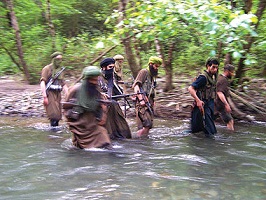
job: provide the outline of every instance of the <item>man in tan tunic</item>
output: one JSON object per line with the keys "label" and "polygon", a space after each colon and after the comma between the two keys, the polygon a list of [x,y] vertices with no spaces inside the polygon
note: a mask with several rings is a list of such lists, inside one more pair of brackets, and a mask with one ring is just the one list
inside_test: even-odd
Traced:
{"label": "man in tan tunic", "polygon": [[62,53],[58,52],[55,52],[51,55],[52,61],[49,65],[45,66],[42,70],[40,82],[41,91],[43,96],[43,103],[49,120],[52,127],[57,126],[62,117],[61,104],[61,91],[64,90],[65,96],[68,92],[68,88],[65,83],[63,79],[63,75],[61,74],[53,83],[47,91],[46,90],[46,86],[50,79],[53,79],[56,73],[61,70],[60,66],[62,61]]}
{"label": "man in tan tunic", "polygon": [[[106,105],[102,104],[99,100],[106,99],[99,91],[98,84],[98,77],[101,73],[99,68],[95,66],[90,66],[83,69],[83,78],[82,83],[77,83],[70,89],[69,94],[66,99],[67,102],[63,106],[65,115],[69,129],[72,133],[72,139],[73,145],[81,149],[86,148],[111,148],[111,142],[109,136],[105,127],[107,109]],[[65,106],[70,103],[70,108]]]}
{"label": "man in tan tunic", "polygon": [[122,72],[123,65],[124,59],[124,57],[123,56],[118,54],[119,55],[115,55],[113,58],[115,61],[114,74],[116,81],[123,81]]}
{"label": "man in tan tunic", "polygon": [[132,87],[133,87],[135,93],[144,93],[142,94],[138,94],[136,100],[136,116],[138,128],[138,131],[136,137],[140,137],[149,135],[149,130],[152,128],[153,124],[153,110],[155,94],[156,80],[157,75],[158,73],[158,69],[162,63],[162,59],[158,57],[152,55],[149,59],[148,68],[140,70],[136,78]]}

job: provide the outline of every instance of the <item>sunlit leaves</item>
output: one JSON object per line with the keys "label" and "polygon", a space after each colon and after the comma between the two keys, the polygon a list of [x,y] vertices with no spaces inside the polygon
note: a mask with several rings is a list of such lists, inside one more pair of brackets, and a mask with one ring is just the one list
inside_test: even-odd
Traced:
{"label": "sunlit leaves", "polygon": [[235,51],[234,51],[232,55],[233,55],[233,57],[238,59],[242,57],[242,56],[239,52]]}
{"label": "sunlit leaves", "polygon": [[105,47],[103,42],[101,41],[99,42],[95,45],[96,50],[97,49],[104,48]]}
{"label": "sunlit leaves", "polygon": [[[156,38],[162,41],[177,36],[182,29],[192,29],[195,31],[191,35],[197,34],[201,36],[201,40],[204,40],[204,46],[214,48],[209,54],[213,54],[218,43],[220,41],[228,45],[224,49],[225,52],[234,52],[234,57],[237,58],[241,57],[241,53],[239,53],[243,48],[243,46],[246,42],[245,37],[248,35],[257,36],[256,32],[253,29],[253,24],[258,22],[255,14],[245,14],[241,11],[231,10],[230,4],[224,4],[217,0],[207,1],[186,1],[153,0],[149,1],[137,1],[134,8],[130,8],[126,14],[127,18],[123,23],[123,30],[117,30],[118,33],[131,32],[134,30],[143,31],[137,34],[137,38],[144,42],[152,41]],[[118,27],[122,27],[120,23]]]}

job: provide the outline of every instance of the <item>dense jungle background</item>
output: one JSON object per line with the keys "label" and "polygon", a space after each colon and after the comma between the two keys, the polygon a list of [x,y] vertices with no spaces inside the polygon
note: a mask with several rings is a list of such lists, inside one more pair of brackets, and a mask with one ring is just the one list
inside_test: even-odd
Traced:
{"label": "dense jungle background", "polygon": [[38,83],[42,67],[50,62],[50,54],[55,51],[60,51],[64,53],[64,64],[67,68],[67,74],[78,78],[84,66],[93,65],[99,66],[99,62],[105,57],[111,57],[117,54],[122,54],[126,59],[124,71],[126,75],[135,77],[141,67],[146,66],[149,56],[156,55],[162,57],[164,61],[163,66],[160,70],[160,75],[165,77],[164,91],[170,91],[174,88],[173,79],[182,75],[194,76],[205,67],[204,64],[206,59],[211,56],[217,56],[221,61],[221,66],[229,62],[237,67],[235,79],[238,83],[249,78],[266,78],[266,39],[265,0],[178,0],[77,0],[0,0],[0,76],[16,74],[22,74],[29,85]]}

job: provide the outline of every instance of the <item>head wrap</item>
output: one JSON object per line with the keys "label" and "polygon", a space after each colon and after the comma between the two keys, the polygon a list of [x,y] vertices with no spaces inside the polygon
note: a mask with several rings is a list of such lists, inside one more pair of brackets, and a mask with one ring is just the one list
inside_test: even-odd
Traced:
{"label": "head wrap", "polygon": [[157,64],[161,65],[162,63],[162,59],[156,56],[151,56],[149,59],[149,63]]}
{"label": "head wrap", "polygon": [[109,66],[108,65],[116,63],[114,62],[116,61],[112,58],[105,58],[105,59],[101,61],[100,65],[101,69],[103,67]]}
{"label": "head wrap", "polygon": [[116,55],[112,58],[115,60],[124,60],[124,57],[123,56],[118,54],[119,55]]}
{"label": "head wrap", "polygon": [[235,68],[233,65],[229,64],[228,64],[224,66],[224,70],[228,70],[228,71],[232,72],[236,69]]}
{"label": "head wrap", "polygon": [[99,76],[101,72],[99,68],[96,66],[87,66],[89,67],[85,67],[83,70],[82,74],[85,79],[88,78],[95,76]]}
{"label": "head wrap", "polygon": [[62,53],[57,51],[58,52],[55,52],[49,56],[52,58],[52,59],[58,56],[58,55],[62,55]]}

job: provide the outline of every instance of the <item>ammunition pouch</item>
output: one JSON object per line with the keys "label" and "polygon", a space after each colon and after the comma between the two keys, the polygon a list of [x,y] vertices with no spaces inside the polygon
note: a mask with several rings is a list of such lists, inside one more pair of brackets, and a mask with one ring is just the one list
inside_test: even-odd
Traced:
{"label": "ammunition pouch", "polygon": [[60,81],[56,79],[56,81],[55,79],[51,85],[50,84],[49,90],[57,91],[61,92],[59,91],[62,91],[62,87],[63,88],[61,84],[60,85]]}
{"label": "ammunition pouch", "polygon": [[63,104],[63,107],[65,110],[64,114],[67,119],[72,119],[77,120],[82,112],[82,110],[77,104],[77,100],[75,99],[70,99],[69,101]]}

